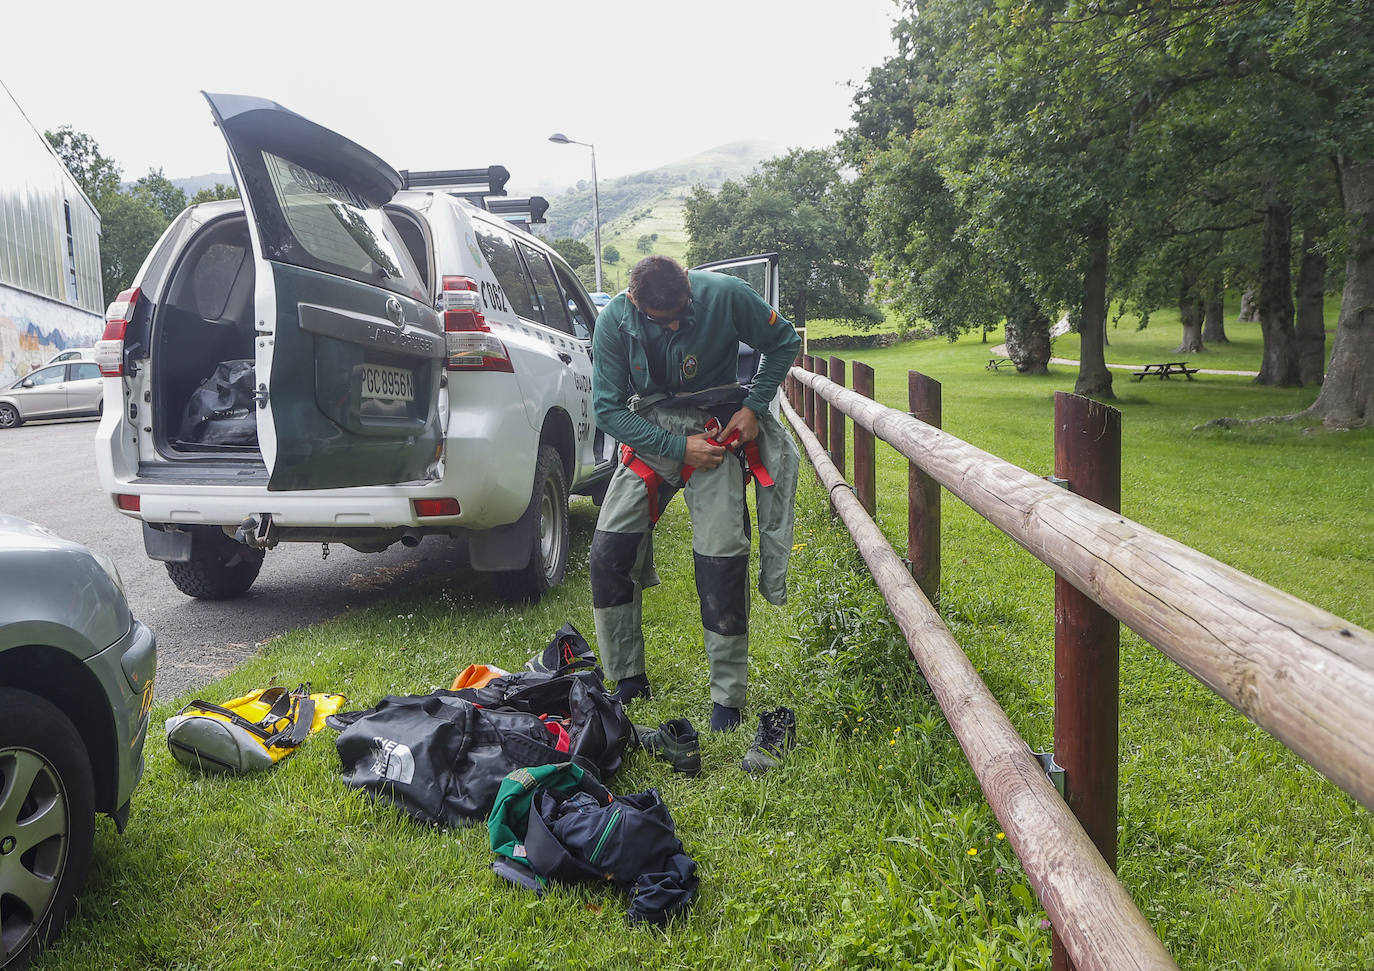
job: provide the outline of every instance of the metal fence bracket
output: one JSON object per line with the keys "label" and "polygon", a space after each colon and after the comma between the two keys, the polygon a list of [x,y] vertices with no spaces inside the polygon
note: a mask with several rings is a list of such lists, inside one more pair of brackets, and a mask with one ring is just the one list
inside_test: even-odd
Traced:
{"label": "metal fence bracket", "polygon": [[1031,753],[1035,757],[1061,797],[1066,799],[1065,788],[1065,769],[1055,761],[1053,752],[1038,752],[1031,748]]}

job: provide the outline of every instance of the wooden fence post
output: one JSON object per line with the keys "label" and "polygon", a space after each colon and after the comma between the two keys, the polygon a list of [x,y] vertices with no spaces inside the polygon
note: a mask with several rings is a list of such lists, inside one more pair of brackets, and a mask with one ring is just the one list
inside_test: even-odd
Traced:
{"label": "wooden fence post", "polygon": [[[819,395],[815,395],[815,411],[813,429],[823,449],[828,449],[828,415],[831,406]],[[827,368],[825,358],[817,356],[811,359],[812,366],[810,370],[817,375],[825,376]]]}
{"label": "wooden fence post", "polygon": [[[846,463],[845,414],[838,405],[831,403],[829,409],[830,446],[829,454],[841,477],[845,475]],[[845,360],[833,355],[829,360],[829,380],[841,387],[845,387]]]}
{"label": "wooden fence post", "polygon": [[[1055,576],[1055,759],[1065,772],[1065,794],[1069,806],[1110,867],[1116,869],[1117,831],[1119,696],[1119,623],[1112,615],[1061,577]],[[1121,412],[1082,396],[1057,391],[1055,395],[1055,477],[1067,480],[1069,490],[1115,512],[1121,511]],[[1073,967],[1057,934],[1052,942],[1052,965],[1055,971],[1067,971]]]}
{"label": "wooden fence post", "polygon": [[[803,392],[803,421],[807,428],[814,432],[815,424],[815,393],[810,385],[805,385]],[[814,358],[809,355],[804,355],[802,369],[809,371],[814,371]]]}
{"label": "wooden fence post", "polygon": [[[794,411],[801,411],[801,383],[789,373],[787,381],[788,400]],[[804,362],[804,355],[799,351],[793,363],[793,367],[802,367]]]}
{"label": "wooden fence post", "polygon": [[[870,516],[876,516],[875,447],[875,437],[871,431],[854,423],[854,482],[857,495],[864,508]],[[854,386],[853,391],[872,400],[874,393],[874,370],[868,365],[855,361],[852,366]]]}
{"label": "wooden fence post", "polygon": [[[938,607],[941,575],[941,492],[939,484],[913,462],[909,462],[908,501],[908,557],[912,575],[930,602]],[[942,390],[939,382],[916,371],[909,371],[909,409],[913,417],[938,429],[942,424]]]}

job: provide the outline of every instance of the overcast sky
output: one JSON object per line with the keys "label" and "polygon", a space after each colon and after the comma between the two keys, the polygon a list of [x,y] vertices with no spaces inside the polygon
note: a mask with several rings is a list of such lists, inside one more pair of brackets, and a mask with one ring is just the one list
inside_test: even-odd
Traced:
{"label": "overcast sky", "polygon": [[785,147],[825,145],[850,121],[851,87],[896,49],[889,33],[897,10],[892,0],[692,0],[679,3],[620,0],[487,0],[388,0],[374,3],[231,0],[222,3],[7,0],[0,7],[5,36],[0,78],[40,132],[66,124],[92,135],[130,181],[159,166],[171,179],[227,170],[223,149],[200,90],[266,96],[365,145],[398,168],[418,169],[507,165],[512,193],[569,184],[591,174],[588,150],[546,141],[553,131],[596,146],[597,175],[603,179],[652,168],[734,140],[759,140]]}

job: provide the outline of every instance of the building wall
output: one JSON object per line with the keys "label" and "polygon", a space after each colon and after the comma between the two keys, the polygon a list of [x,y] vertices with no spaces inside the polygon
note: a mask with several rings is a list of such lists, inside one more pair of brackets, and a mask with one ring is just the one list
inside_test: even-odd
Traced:
{"label": "building wall", "polygon": [[0,380],[21,374],[65,347],[91,345],[103,329],[103,297],[99,256],[100,216],[43,137],[30,123],[6,88],[0,85],[0,214]]}
{"label": "building wall", "polygon": [[104,324],[103,317],[63,303],[0,285],[0,387],[46,362],[58,351],[73,347],[91,347],[103,334]]}

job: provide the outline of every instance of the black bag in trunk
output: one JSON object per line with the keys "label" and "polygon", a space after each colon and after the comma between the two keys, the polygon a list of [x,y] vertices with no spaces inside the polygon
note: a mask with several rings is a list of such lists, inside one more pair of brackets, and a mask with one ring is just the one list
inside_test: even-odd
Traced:
{"label": "black bag in trunk", "polygon": [[253,395],[255,380],[255,362],[251,360],[230,360],[219,363],[211,376],[205,379],[191,395],[184,413],[178,438],[181,442],[213,445],[257,445],[257,431]]}

